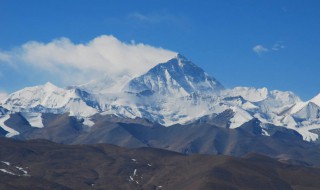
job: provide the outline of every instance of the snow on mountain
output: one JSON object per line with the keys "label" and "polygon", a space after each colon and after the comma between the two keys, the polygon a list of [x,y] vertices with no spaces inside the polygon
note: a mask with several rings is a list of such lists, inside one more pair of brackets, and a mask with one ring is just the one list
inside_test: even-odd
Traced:
{"label": "snow on mountain", "polygon": [[233,117],[231,118],[230,123],[230,128],[232,129],[240,127],[240,126],[249,121],[253,119],[253,118],[249,113],[242,109],[238,107],[232,107],[233,112],[235,113]]}
{"label": "snow on mountain", "polygon": [[168,62],[159,64],[150,70],[145,74],[130,81],[124,90],[127,91],[137,93],[145,91],[149,91],[164,95],[181,97],[189,95],[192,93],[216,93],[220,91],[223,87],[217,80],[211,77],[200,68],[184,57],[178,53],[177,57],[170,60]]}
{"label": "snow on mountain", "polygon": [[[105,76],[99,79],[80,86],[63,89],[49,83],[40,86],[28,87],[7,96],[0,104],[0,121],[4,123],[11,112],[20,112],[33,127],[43,127],[41,113],[68,113],[72,116],[80,117],[84,119],[83,125],[93,126],[94,122],[89,117],[97,113],[104,114],[111,114],[121,117],[133,118],[140,117],[167,126],[188,123],[209,115],[218,115],[227,110],[233,110],[233,115],[228,116],[231,129],[240,127],[247,122],[255,118],[262,122],[261,126],[266,126],[270,124],[295,130],[301,134],[306,141],[313,141],[318,139],[318,135],[310,130],[320,129],[320,94],[305,103],[298,96],[291,92],[274,90],[270,91],[266,88],[238,87],[231,89],[225,89],[215,78],[211,77],[200,68],[178,53],[178,56],[165,63],[161,63],[152,68],[146,73],[135,78],[128,75],[117,77]],[[263,127],[263,135],[273,134],[268,127]],[[9,135],[16,135],[17,133],[7,128]],[[6,127],[3,123],[2,127]]]}
{"label": "snow on mountain", "polygon": [[320,92],[319,94],[310,100],[310,102],[314,103],[315,104],[318,106],[320,106]]}
{"label": "snow on mountain", "polygon": [[9,127],[5,124],[5,120],[6,122],[9,118],[10,120],[10,115],[6,115],[4,116],[0,116],[0,127],[4,130],[8,132],[6,135],[6,137],[12,137],[16,135],[19,135],[19,132]]}
{"label": "snow on mountain", "polygon": [[315,116],[312,110],[309,109],[312,109],[316,111],[320,105],[320,94],[318,94],[318,95],[308,101],[304,102],[300,101],[301,102],[298,102],[291,107],[289,111],[291,115],[301,115],[304,111],[306,116],[301,118],[308,118],[309,115],[310,117],[312,113],[314,117]]}
{"label": "snow on mountain", "polygon": [[92,115],[98,112],[94,107],[88,106],[83,97],[80,97],[77,93],[77,89],[63,89],[56,86],[50,83],[46,83],[45,85],[30,87],[25,88],[9,95],[2,103],[2,106],[7,109],[16,112],[30,112],[47,113],[45,112],[54,113],[65,113],[69,111],[70,115],[87,117]]}
{"label": "snow on mountain", "polygon": [[151,121],[159,123],[163,125],[168,126],[179,123],[184,123],[191,120],[213,112],[221,112],[228,108],[224,105],[219,105],[219,101],[215,99],[218,97],[205,96],[201,96],[196,94],[192,94],[188,96],[183,97],[167,96],[156,94],[130,93],[125,93],[121,94],[112,94],[100,95],[99,100],[105,104],[100,106],[104,114],[113,114],[122,117],[134,118],[136,117],[145,118]]}
{"label": "snow on mountain", "polygon": [[223,91],[222,90],[222,95],[227,97],[231,97],[240,96],[246,100],[250,101],[251,102],[258,102],[263,100],[267,98],[268,94],[268,89],[266,88],[262,88],[258,89],[251,87],[236,87],[232,89],[227,89]]}
{"label": "snow on mountain", "polygon": [[273,102],[273,106],[278,107],[280,107],[286,105],[290,105],[294,104],[298,102],[301,102],[301,99],[295,94],[293,92],[287,91],[272,90],[271,92],[270,90],[270,98]]}
{"label": "snow on mountain", "polygon": [[319,119],[320,117],[320,107],[314,103],[312,102],[310,102],[301,109],[292,115],[295,117],[301,119],[306,119],[310,120]]}
{"label": "snow on mountain", "polygon": [[270,91],[266,88],[258,88],[258,89],[251,87],[236,87],[232,89],[227,89],[221,92],[221,95],[227,97],[233,97],[240,96],[244,99],[253,103],[258,102],[266,101],[267,102],[273,106],[277,107],[290,104],[294,104],[301,101],[299,97],[292,92],[286,91],[282,91],[276,90]]}
{"label": "snow on mountain", "polygon": [[44,126],[42,120],[42,113],[28,112],[22,112],[21,115],[27,120],[30,125],[30,126],[38,128],[43,128]]}
{"label": "snow on mountain", "polygon": [[134,118],[139,117],[168,126],[179,123],[184,123],[191,120],[213,112],[221,112],[229,107],[219,105],[219,101],[215,99],[219,91],[223,88],[221,84],[207,74],[201,69],[181,55],[177,55],[177,57],[166,62],[157,65],[142,76],[135,78],[128,82],[121,92],[113,91],[104,92],[97,95],[103,114],[113,114],[122,117]]}
{"label": "snow on mountain", "polygon": [[0,100],[1,100],[7,97],[8,94],[3,92],[0,92]]}
{"label": "snow on mountain", "polygon": [[6,109],[1,106],[0,107],[0,116],[6,115],[6,114],[10,111]]}

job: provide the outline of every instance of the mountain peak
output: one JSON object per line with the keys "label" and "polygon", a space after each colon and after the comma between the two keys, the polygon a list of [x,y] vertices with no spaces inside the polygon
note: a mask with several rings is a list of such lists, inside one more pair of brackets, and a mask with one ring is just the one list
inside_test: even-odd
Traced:
{"label": "mountain peak", "polygon": [[54,85],[54,84],[50,82],[47,82],[43,85],[42,85],[44,89],[49,90],[54,90],[58,88],[58,87]]}
{"label": "mountain peak", "polygon": [[187,59],[187,58],[180,54],[177,54],[177,57],[172,59],[167,62],[158,64],[147,72],[147,73],[130,81],[126,89],[131,92],[140,92],[148,90],[156,92],[163,95],[170,95],[185,96],[195,92],[208,93],[214,93],[220,91],[223,87],[215,78],[211,77],[202,69]]}
{"label": "mountain peak", "polygon": [[176,56],[176,59],[188,61],[188,59],[182,54],[178,53]]}
{"label": "mountain peak", "polygon": [[310,102],[312,102],[319,106],[320,106],[320,92],[319,94],[315,96],[315,97],[310,100]]}

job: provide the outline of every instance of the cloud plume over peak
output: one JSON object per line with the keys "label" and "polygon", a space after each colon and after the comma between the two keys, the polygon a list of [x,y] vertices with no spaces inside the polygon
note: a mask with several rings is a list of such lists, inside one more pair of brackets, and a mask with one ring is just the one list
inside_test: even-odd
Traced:
{"label": "cloud plume over peak", "polygon": [[139,43],[138,44],[122,42],[113,36],[109,35],[103,35],[98,37],[97,37],[87,43],[73,43],[69,38],[62,38],[56,39],[48,43],[44,43],[36,41],[30,41],[13,50],[4,52],[0,52],[0,62],[5,63],[13,63],[17,65],[30,66],[38,70],[45,71],[60,77],[62,81],[67,85],[77,84],[91,80],[104,75],[113,76],[124,75],[136,76],[142,74],[157,64],[168,60],[176,55],[175,52],[161,48]]}

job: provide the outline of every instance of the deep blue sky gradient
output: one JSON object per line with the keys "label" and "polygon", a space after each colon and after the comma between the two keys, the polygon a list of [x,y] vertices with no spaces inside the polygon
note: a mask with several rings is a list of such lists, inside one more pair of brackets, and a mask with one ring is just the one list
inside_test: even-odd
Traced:
{"label": "deep blue sky gradient", "polygon": [[[31,40],[47,42],[60,37],[66,37],[77,43],[84,43],[100,35],[113,35],[122,41],[128,42],[132,40],[182,53],[187,57],[221,82],[226,87],[244,86],[265,87],[270,89],[289,90],[295,92],[304,99],[308,99],[320,93],[320,0],[210,0],[196,1],[178,0],[174,1],[164,0],[117,0],[113,1],[99,0],[0,0],[0,50],[7,51]],[[6,80],[11,82],[3,83],[0,90],[12,91],[30,83],[36,76],[24,81],[18,78],[19,71],[11,71],[9,67],[3,66],[0,70],[6,76],[0,76],[0,80]],[[277,51],[270,51],[260,55],[253,52],[252,48],[259,44],[271,49],[275,43],[280,43],[286,47]]]}

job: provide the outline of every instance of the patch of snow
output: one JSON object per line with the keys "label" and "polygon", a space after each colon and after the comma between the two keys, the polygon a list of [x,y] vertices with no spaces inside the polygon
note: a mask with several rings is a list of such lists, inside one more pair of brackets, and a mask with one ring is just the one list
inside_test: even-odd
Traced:
{"label": "patch of snow", "polygon": [[4,129],[4,130],[8,132],[6,135],[6,137],[10,137],[9,138],[20,134],[19,132],[5,125],[5,120],[6,122],[9,118],[10,120],[10,115],[5,115],[5,116],[0,118],[0,127]]}
{"label": "patch of snow", "polygon": [[[134,169],[133,174],[134,175],[130,175],[129,178],[129,182],[133,181],[137,183],[135,184],[139,184],[139,181],[134,179],[134,177],[139,177],[137,174],[137,169]],[[142,180],[142,175],[141,178]]]}
{"label": "patch of snow", "polygon": [[299,127],[295,129],[296,131],[302,135],[304,140],[307,141],[312,142],[310,141],[315,141],[319,138],[318,134],[317,134],[310,132],[310,130],[317,129],[319,129],[320,128],[320,124],[314,124],[314,125]]}
{"label": "patch of snow", "polygon": [[32,127],[41,128],[45,127],[44,126],[42,120],[42,113],[28,112],[22,112],[21,114],[29,123]]}
{"label": "patch of snow", "polygon": [[262,129],[262,135],[266,136],[270,136],[270,134],[264,129]]}
{"label": "patch of snow", "polygon": [[267,128],[265,123],[260,123],[260,126],[262,131],[261,135],[266,136],[272,136],[268,133]]}
{"label": "patch of snow", "polygon": [[92,127],[95,123],[94,122],[89,119],[91,118],[84,118],[83,124],[89,127]]}
{"label": "patch of snow", "polygon": [[24,173],[23,176],[29,176],[27,171],[25,170],[24,169],[24,168],[16,166],[16,170],[17,169],[23,172]]}
{"label": "patch of snow", "polygon": [[134,176],[136,176],[137,169],[134,169],[133,177]]}
{"label": "patch of snow", "polygon": [[7,165],[8,166],[10,166],[10,162],[2,161],[0,161],[1,162]]}
{"label": "patch of snow", "polygon": [[242,109],[238,107],[232,107],[232,111],[233,110],[235,114],[234,115],[231,119],[230,122],[231,122],[230,124],[230,128],[233,129],[239,127],[245,123],[249,121],[254,118],[249,114],[249,113]]}
{"label": "patch of snow", "polygon": [[9,171],[5,169],[0,169],[0,171],[1,171],[8,174],[13,175],[17,176],[16,175],[18,174],[14,174],[14,173]]}

